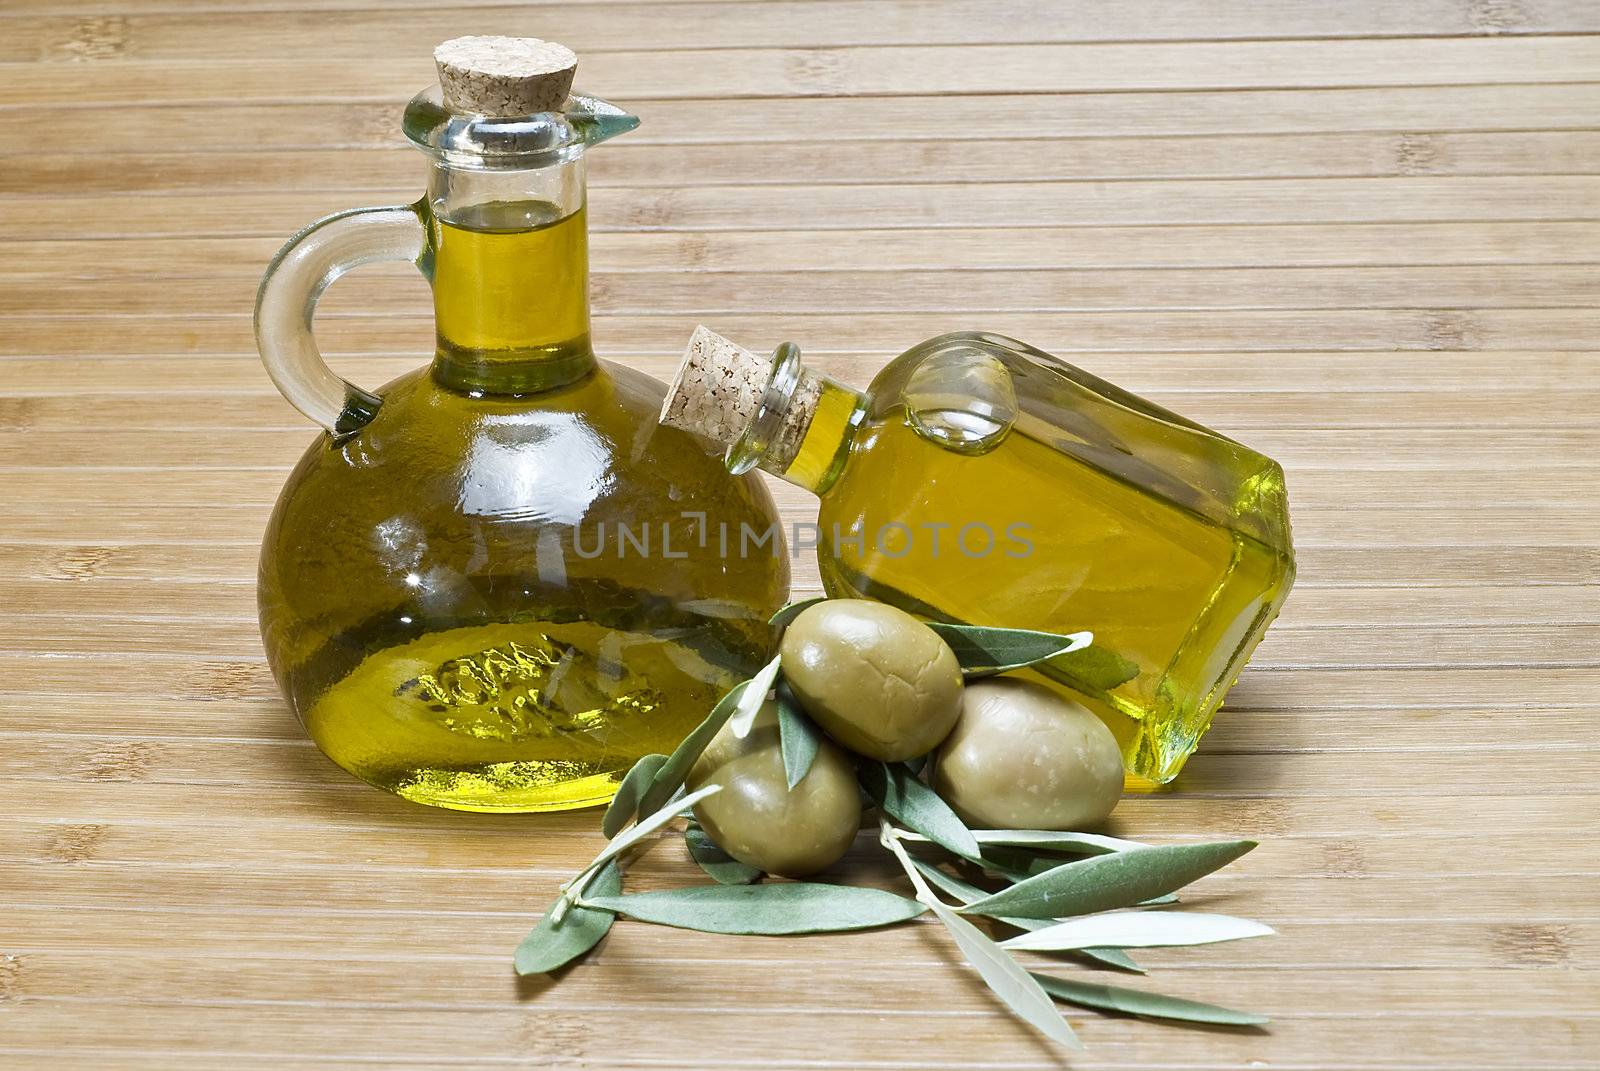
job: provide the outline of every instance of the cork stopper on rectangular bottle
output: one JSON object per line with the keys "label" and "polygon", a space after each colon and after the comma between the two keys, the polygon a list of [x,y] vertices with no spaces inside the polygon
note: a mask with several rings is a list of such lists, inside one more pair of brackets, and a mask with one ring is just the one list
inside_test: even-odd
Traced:
{"label": "cork stopper on rectangular bottle", "polygon": [[451,110],[497,117],[507,117],[562,110],[570,91],[577,63],[577,56],[562,44],[538,39],[497,36],[463,36],[445,42],[433,50],[445,103]]}
{"label": "cork stopper on rectangular bottle", "polygon": [[[692,334],[681,365],[667,393],[659,419],[662,424],[683,430],[728,448],[739,445],[760,413],[774,370],[773,361],[755,354],[701,325]],[[770,414],[771,426],[761,429],[767,439],[759,467],[781,476],[797,452],[815,411],[820,389],[817,379],[803,370],[780,410]]]}

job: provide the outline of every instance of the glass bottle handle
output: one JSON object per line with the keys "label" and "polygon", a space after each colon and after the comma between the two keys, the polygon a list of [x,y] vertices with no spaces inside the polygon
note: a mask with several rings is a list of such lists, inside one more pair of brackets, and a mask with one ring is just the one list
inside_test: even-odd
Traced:
{"label": "glass bottle handle", "polygon": [[327,366],[314,340],[312,323],[317,302],[329,285],[351,268],[382,261],[419,262],[426,245],[426,228],[413,205],[356,209],[328,216],[308,226],[288,241],[269,264],[258,291],[255,313],[255,333],[260,356],[275,386],[297,410],[332,433],[345,434],[359,429],[375,416],[381,399],[341,378]]}

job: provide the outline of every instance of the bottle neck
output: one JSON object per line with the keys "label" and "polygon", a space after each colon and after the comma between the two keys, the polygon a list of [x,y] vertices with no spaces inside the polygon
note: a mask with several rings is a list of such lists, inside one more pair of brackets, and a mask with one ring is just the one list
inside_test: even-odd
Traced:
{"label": "bottle neck", "polygon": [[867,412],[868,396],[809,370],[801,363],[798,348],[787,342],[774,355],[773,373],[756,414],[729,452],[729,468],[737,474],[757,467],[820,496],[827,493],[848,463],[852,442]]}
{"label": "bottle neck", "polygon": [[587,224],[582,156],[539,168],[520,170],[471,170],[435,161],[426,200],[430,234],[427,259],[434,296],[437,348],[432,370],[435,380],[452,389],[489,394],[526,394],[559,388],[587,377],[596,366],[589,333]]}

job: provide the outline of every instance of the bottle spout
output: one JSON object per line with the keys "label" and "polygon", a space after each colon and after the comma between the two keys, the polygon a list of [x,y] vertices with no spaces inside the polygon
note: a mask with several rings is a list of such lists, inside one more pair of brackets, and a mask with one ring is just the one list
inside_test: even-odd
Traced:
{"label": "bottle spout", "polygon": [[577,136],[585,145],[592,146],[633,130],[640,125],[640,119],[619,106],[599,98],[574,93],[568,98],[565,116],[567,122]]}

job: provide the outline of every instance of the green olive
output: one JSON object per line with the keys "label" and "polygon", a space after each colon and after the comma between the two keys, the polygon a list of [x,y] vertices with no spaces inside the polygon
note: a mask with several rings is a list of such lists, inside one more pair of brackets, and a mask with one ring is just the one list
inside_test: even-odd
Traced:
{"label": "green olive", "polygon": [[937,753],[932,784],[941,796],[972,825],[992,828],[1077,830],[1103,823],[1119,800],[1123,784],[1123,768],[1119,747],[1110,729],[1086,708],[1036,683],[1003,677],[973,682],[966,687],[960,720]]}
{"label": "green olive", "polygon": [[962,686],[961,669],[951,649],[926,625],[899,609],[875,601],[839,599],[818,603],[799,614],[785,631],[780,646],[784,677],[802,706],[835,740],[861,755],[885,761],[900,761],[929,753],[948,734],[959,715]]}
{"label": "green olive", "polygon": [[712,840],[734,859],[772,874],[797,877],[823,870],[841,858],[855,839],[861,820],[861,797],[852,764],[838,747],[823,739],[809,771],[793,789],[788,788],[779,739],[776,702],[769,700],[760,710],[748,735],[740,740],[727,725],[713,739],[689,773],[686,786],[692,791],[711,783],[721,784],[724,790],[697,803],[693,812]]}

